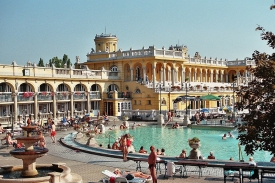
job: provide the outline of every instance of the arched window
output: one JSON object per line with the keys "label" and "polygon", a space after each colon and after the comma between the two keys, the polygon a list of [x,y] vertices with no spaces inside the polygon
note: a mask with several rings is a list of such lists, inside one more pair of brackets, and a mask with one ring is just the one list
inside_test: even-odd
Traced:
{"label": "arched window", "polygon": [[140,89],[136,89],[135,92],[136,93],[141,93]]}
{"label": "arched window", "polygon": [[110,71],[113,72],[118,72],[118,70],[117,65],[116,67],[115,65],[111,67]]}
{"label": "arched window", "polygon": [[118,91],[118,86],[114,84],[110,84],[112,85],[109,85],[108,90],[109,91]]}

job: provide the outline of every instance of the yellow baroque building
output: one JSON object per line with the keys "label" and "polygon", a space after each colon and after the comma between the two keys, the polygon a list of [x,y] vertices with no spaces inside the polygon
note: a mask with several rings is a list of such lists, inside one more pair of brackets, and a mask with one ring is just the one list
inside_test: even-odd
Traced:
{"label": "yellow baroque building", "polygon": [[[193,56],[188,55],[188,50],[186,46],[171,46],[167,49],[163,48],[158,49],[153,46],[136,50],[131,49],[126,51],[118,49],[118,38],[111,34],[95,35],[95,47],[87,55],[87,62],[81,63],[78,55],[73,67],[57,68],[53,66],[39,67],[29,61],[25,66],[18,66],[15,61],[10,65],[1,64],[0,85],[0,123],[7,126],[13,122],[19,122],[29,116],[33,121],[51,117],[58,120],[63,116],[82,116],[86,114],[97,115],[107,114],[111,116],[120,116],[126,111],[130,112],[132,117],[141,116],[143,120],[156,120],[156,116],[160,113],[166,114],[167,110],[176,110],[182,112],[187,111],[191,114],[192,109],[207,108],[215,108],[232,105],[234,101],[234,88],[246,84],[252,79],[253,75],[246,70],[246,66],[255,65],[254,61],[248,59],[231,61],[201,57],[198,52]],[[186,95],[196,97],[203,96],[209,94],[220,96],[221,101],[188,101],[174,102],[177,97]]]}

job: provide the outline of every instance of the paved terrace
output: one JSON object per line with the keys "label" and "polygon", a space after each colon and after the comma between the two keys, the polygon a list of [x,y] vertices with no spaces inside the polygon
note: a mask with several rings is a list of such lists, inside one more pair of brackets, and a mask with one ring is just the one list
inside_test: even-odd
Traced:
{"label": "paved terrace", "polygon": [[[121,168],[119,169],[126,170],[135,171],[136,165],[135,161],[131,161],[124,162],[120,159],[107,157],[81,152],[75,150],[69,149],[63,146],[58,142],[54,144],[51,141],[50,137],[47,133],[45,136],[47,144],[49,151],[46,155],[41,158],[37,159],[37,164],[49,164],[59,162],[64,162],[71,168],[72,172],[81,175],[84,183],[93,183],[102,182],[102,179],[106,176],[101,173],[105,169],[112,171],[116,168]],[[158,183],[171,183],[169,182],[177,183],[182,182],[195,183],[208,183],[212,182],[217,183],[223,183],[223,170],[220,168],[203,168],[202,178],[199,178],[198,173],[192,172],[188,172],[188,177],[181,178],[178,173],[174,178],[164,178],[164,167],[162,167],[162,174],[158,174]],[[9,153],[9,151],[12,150],[12,147],[7,148],[3,146],[0,149],[0,166],[7,165],[22,165],[22,161],[13,157]],[[68,131],[57,131],[57,139],[61,138],[70,133],[74,131],[72,129],[68,129]],[[141,163],[142,169],[143,172],[149,174],[149,170],[147,168],[147,163],[143,162],[145,163]],[[229,178],[226,182],[238,183],[239,179],[235,178],[233,179]],[[264,182],[269,183],[274,182],[274,180],[269,180],[265,179]],[[196,169],[195,167],[188,167],[189,170]],[[257,179],[250,181],[254,183],[258,182]],[[249,179],[244,179],[244,182],[249,182]],[[0,138],[2,138],[5,136],[1,133]],[[118,120],[115,124],[119,124]],[[108,125],[112,126],[112,122]]]}

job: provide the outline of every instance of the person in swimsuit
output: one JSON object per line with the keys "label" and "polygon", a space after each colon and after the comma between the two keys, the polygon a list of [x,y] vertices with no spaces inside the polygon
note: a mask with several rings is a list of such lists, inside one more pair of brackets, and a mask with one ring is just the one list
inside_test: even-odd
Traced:
{"label": "person in swimsuit", "polygon": [[186,158],[186,150],[182,150],[182,152],[179,156],[179,158]]}
{"label": "person in swimsuit", "polygon": [[152,178],[152,183],[157,183],[156,169],[157,155],[155,151],[155,147],[153,146],[151,146],[150,149],[151,152],[149,156],[148,155],[148,160],[149,168]]}
{"label": "person in swimsuit", "polygon": [[127,161],[127,156],[128,152],[127,143],[128,134],[126,134],[122,136],[120,140],[120,144],[121,150],[123,154],[123,161]]}
{"label": "person in swimsuit", "polygon": [[55,125],[53,121],[52,120],[51,131],[51,138],[53,143],[56,143],[56,134]]}
{"label": "person in swimsuit", "polygon": [[129,174],[131,174],[135,177],[146,179],[151,179],[151,176],[143,173],[141,172],[137,172],[123,171],[119,170],[121,169],[116,168],[114,172],[114,174],[119,175],[117,176],[125,177]]}
{"label": "person in swimsuit", "polygon": [[44,148],[46,148],[45,138],[41,131],[38,132],[39,138],[39,145],[38,143],[39,147]]}

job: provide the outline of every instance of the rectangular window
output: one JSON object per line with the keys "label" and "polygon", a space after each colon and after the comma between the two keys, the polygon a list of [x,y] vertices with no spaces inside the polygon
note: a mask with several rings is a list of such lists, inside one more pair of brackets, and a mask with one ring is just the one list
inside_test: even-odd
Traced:
{"label": "rectangular window", "polygon": [[151,105],[151,100],[147,100],[147,105]]}

